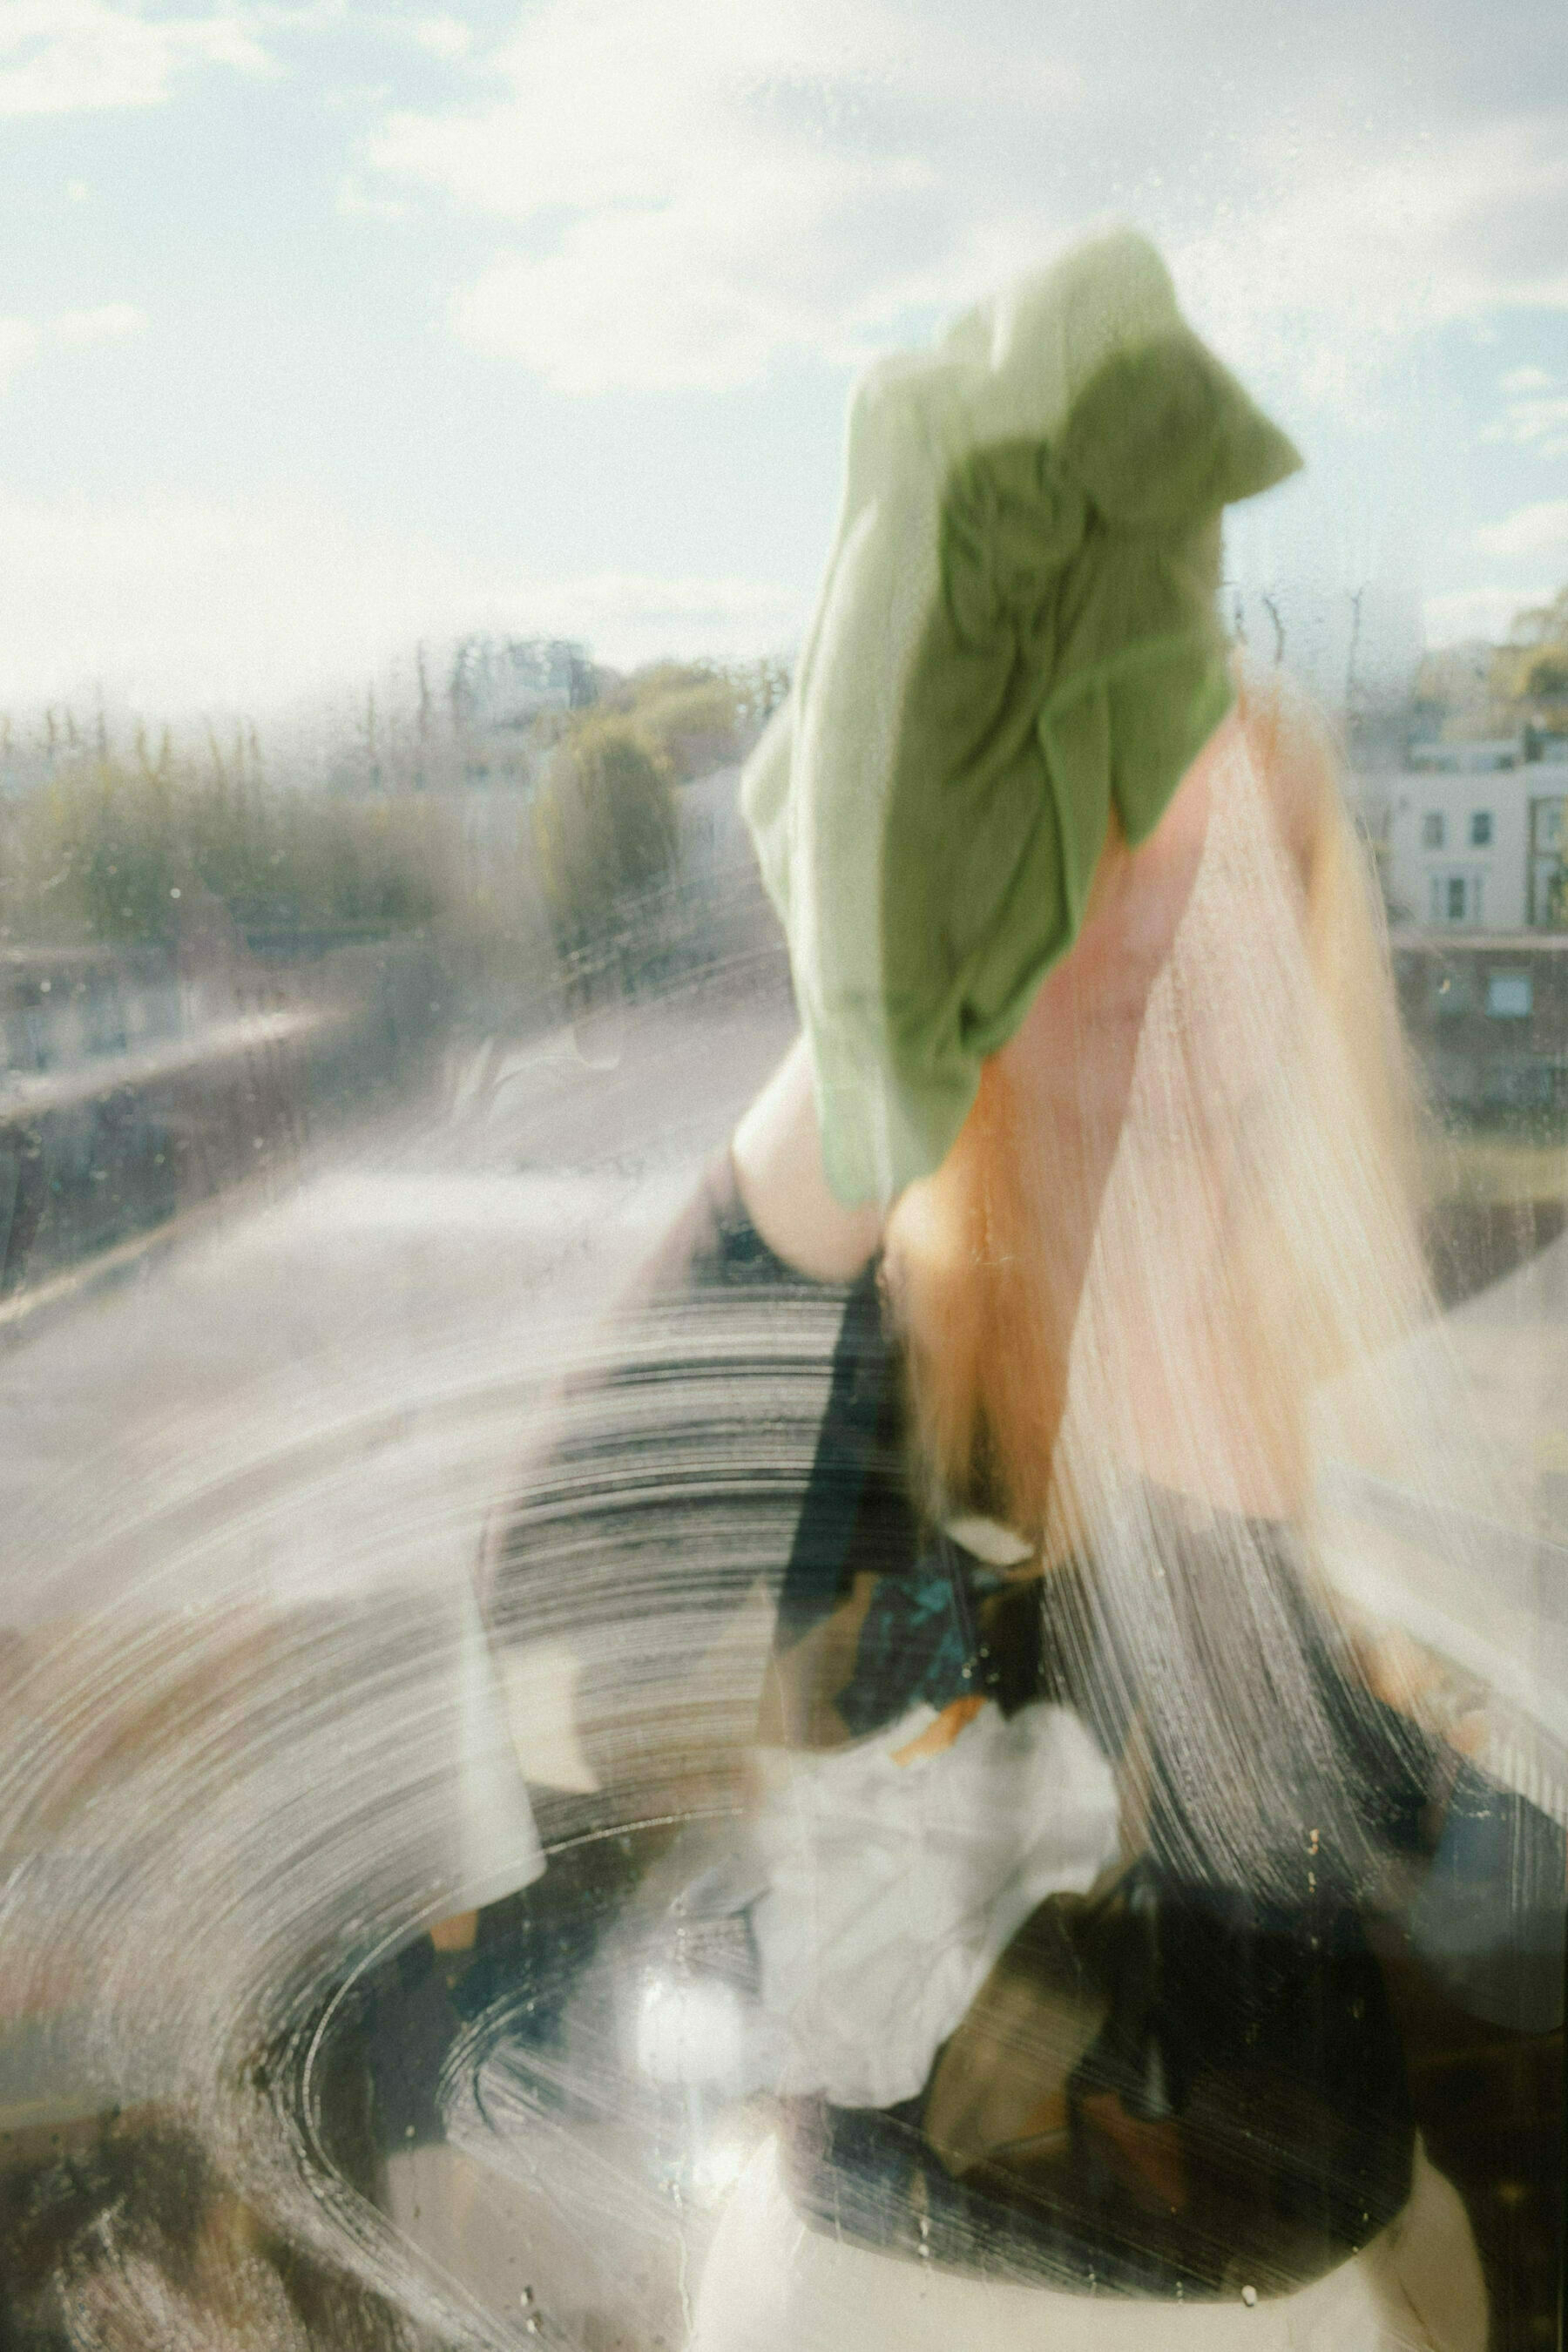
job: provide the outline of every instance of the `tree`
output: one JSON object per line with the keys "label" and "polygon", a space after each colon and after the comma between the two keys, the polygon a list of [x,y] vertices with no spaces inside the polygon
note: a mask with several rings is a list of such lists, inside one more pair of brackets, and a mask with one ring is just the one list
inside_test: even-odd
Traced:
{"label": "tree", "polygon": [[629,719],[595,712],[573,726],[552,753],[547,775],[534,803],[533,823],[542,885],[560,953],[576,976],[615,963],[627,978],[626,948],[637,908],[671,877],[679,838],[669,767]]}
{"label": "tree", "polygon": [[604,707],[632,720],[645,742],[665,761],[674,780],[689,781],[744,758],[768,717],[788,693],[789,672],[780,660],[761,660],[735,665],[658,662],[611,684],[605,694]]}

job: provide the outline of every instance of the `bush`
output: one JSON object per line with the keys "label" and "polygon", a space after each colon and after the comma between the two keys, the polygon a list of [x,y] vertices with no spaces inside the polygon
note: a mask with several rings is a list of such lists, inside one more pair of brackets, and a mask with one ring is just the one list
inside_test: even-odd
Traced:
{"label": "bush", "polygon": [[719,675],[666,669],[633,681],[635,720],[642,735],[663,753],[674,776],[684,782],[707,772],[741,756],[743,720],[731,683]]}
{"label": "bush", "polygon": [[391,806],[354,805],[268,789],[253,762],[225,763],[215,751],[209,765],[101,758],[68,766],[8,812],[0,845],[0,920],[14,932],[119,941],[160,941],[174,935],[184,899],[215,897],[242,926],[303,930],[414,924],[428,919],[436,906],[428,863],[416,819]]}
{"label": "bush", "polygon": [[758,662],[737,666],[658,664],[622,681],[608,693],[603,707],[632,719],[643,739],[663,756],[674,779],[686,782],[744,757],[770,712],[787,692],[788,674],[778,663]]}
{"label": "bush", "polygon": [[592,714],[573,728],[552,753],[547,776],[534,802],[533,823],[541,880],[561,953],[570,961],[603,958],[626,932],[633,907],[670,877],[677,856],[677,828],[669,763],[630,719],[613,712]]}

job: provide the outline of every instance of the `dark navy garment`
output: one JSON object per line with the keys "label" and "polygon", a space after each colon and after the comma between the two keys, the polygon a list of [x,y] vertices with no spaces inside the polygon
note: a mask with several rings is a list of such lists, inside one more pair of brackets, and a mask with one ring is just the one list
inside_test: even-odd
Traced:
{"label": "dark navy garment", "polygon": [[[987,1699],[1009,1717],[1043,1703],[1074,1707],[1114,1764],[1142,1741],[1142,1846],[1091,1896],[1052,1898],[1024,1926],[914,2101],[878,2113],[788,2102],[784,2135],[792,2189],[805,2220],[861,2242],[964,2267],[1165,2294],[1216,2293],[1241,2258],[1264,2292],[1299,2284],[1356,2251],[1398,2213],[1409,2192],[1415,2129],[1389,1967],[1428,1967],[1479,2015],[1537,2027],[1561,2011],[1563,1834],[1370,1695],[1308,1591],[1290,1530],[1249,1521],[1191,1528],[1178,1498],[1148,1496],[1149,1520],[1207,1612],[1226,1607],[1226,1544],[1241,1541],[1300,1661],[1329,1756],[1312,1766],[1344,1799],[1336,1821],[1304,1777],[1299,1811],[1282,1813],[1266,1889],[1192,1867],[1194,1809],[1130,1645],[1101,1603],[1093,1559],[1069,1560],[1043,1579],[994,1570],[923,1517],[913,1491],[903,1370],[874,1268],[838,1290],[804,1281],[766,1249],[747,1219],[724,1160],[660,1255],[620,1341],[571,1391],[563,1427],[489,1549],[484,1600],[496,1641],[595,1627],[584,1655],[617,1661],[603,1707],[602,1794],[582,1814],[647,1821],[692,1803],[692,1749],[653,1707],[637,1718],[640,1670],[662,1695],[700,1641],[691,1626],[769,1585],[777,1624],[763,1707],[769,1741],[810,1749],[868,1738],[919,1704]],[[990,2140],[973,2118],[993,2110],[1024,2119]]]}

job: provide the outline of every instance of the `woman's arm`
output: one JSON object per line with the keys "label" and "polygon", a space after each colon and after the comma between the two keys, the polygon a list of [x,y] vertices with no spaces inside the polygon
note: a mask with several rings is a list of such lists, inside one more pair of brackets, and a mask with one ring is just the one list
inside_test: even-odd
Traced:
{"label": "woman's arm", "polygon": [[881,1244],[882,1212],[873,1204],[847,1210],[832,1194],[825,1175],[808,1049],[799,1037],[742,1118],[733,1139],[731,1152],[739,1196],[760,1238],[787,1265],[813,1279],[834,1284],[850,1280],[863,1269]]}

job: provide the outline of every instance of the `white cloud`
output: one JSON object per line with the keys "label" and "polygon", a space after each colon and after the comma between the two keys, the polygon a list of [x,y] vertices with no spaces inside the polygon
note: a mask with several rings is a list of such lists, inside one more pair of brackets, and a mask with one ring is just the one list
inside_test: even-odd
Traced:
{"label": "white cloud", "polygon": [[37,357],[40,341],[39,331],[33,321],[20,318],[0,319],[0,390],[4,389],[13,375]]}
{"label": "white cloud", "polygon": [[[522,235],[460,292],[452,312],[462,338],[516,357],[560,389],[727,387],[758,378],[775,357],[795,350],[837,359],[860,356],[901,310],[945,301],[974,278],[959,258],[975,226],[929,151],[929,116],[966,115],[985,75],[957,23],[913,25],[891,0],[689,0],[679,16],[628,0],[545,0],[498,59],[503,93],[478,109],[391,117],[367,151],[371,167],[514,225]],[[1079,92],[1078,78],[1024,44],[1012,63],[1010,103],[1029,110],[1038,136]]]}
{"label": "white cloud", "polygon": [[30,500],[0,492],[0,705],[69,695],[87,678],[145,712],[174,716],[207,707],[268,712],[298,697],[374,674],[394,652],[471,630],[584,636],[604,660],[624,666],[666,655],[742,655],[776,650],[791,643],[805,617],[799,594],[755,581],[612,574],[548,580],[477,566],[460,552],[361,525],[314,502],[257,499],[223,504],[177,495],[123,500]]}
{"label": "white cloud", "polygon": [[267,69],[267,56],[238,12],[153,17],[115,0],[5,0],[0,10],[0,117],[38,116],[156,105],[169,99],[177,76],[202,66],[218,66],[252,73]]}
{"label": "white cloud", "polygon": [[1475,530],[1471,543],[1487,566],[1501,572],[1503,580],[1428,597],[1422,607],[1427,644],[1437,646],[1480,639],[1497,641],[1505,638],[1520,611],[1550,604],[1568,574],[1568,497],[1523,505],[1499,522]]}
{"label": "white cloud", "polygon": [[42,360],[51,348],[79,350],[108,342],[123,341],[146,330],[146,316],[132,304],[113,303],[89,310],[67,311],[43,322],[19,318],[0,320],[0,391],[21,368]]}
{"label": "white cloud", "polygon": [[1434,649],[1478,641],[1499,642],[1506,637],[1520,609],[1550,601],[1552,591],[1541,587],[1531,590],[1510,590],[1493,587],[1436,595],[1426,600],[1423,606],[1424,633],[1427,646]]}
{"label": "white cloud", "polygon": [[907,330],[910,312],[949,307],[1108,208],[1142,218],[1162,236],[1202,318],[1244,364],[1264,366],[1310,404],[1353,410],[1395,346],[1416,330],[1510,303],[1568,306],[1568,268],[1559,227],[1568,195],[1568,117],[1532,89],[1513,103],[1462,74],[1390,110],[1393,80],[1375,37],[1316,41],[1282,59],[1268,42],[1240,42],[1218,0],[1183,36],[1147,7],[1057,22],[1044,42],[1005,0],[958,11],[909,0],[537,0],[512,41],[487,61],[490,92],[480,104],[391,115],[365,151],[368,168],[510,226],[510,238],[458,291],[451,316],[462,337],[512,356],[558,387],[734,385],[795,351],[842,361]]}
{"label": "white cloud", "polygon": [[1568,255],[1554,226],[1568,205],[1567,116],[1555,126],[1527,118],[1468,125],[1444,141],[1378,142],[1374,150],[1352,135],[1327,136],[1315,147],[1311,165],[1282,181],[1264,137],[1255,149],[1259,201],[1178,248],[1172,260],[1194,315],[1237,361],[1294,383],[1313,404],[1371,422],[1390,358],[1419,331],[1459,320],[1479,320],[1500,306],[1568,308]]}
{"label": "white cloud", "polygon": [[418,20],[412,28],[412,36],[416,44],[428,53],[445,61],[453,61],[467,56],[471,48],[473,40],[472,29],[468,24],[447,15],[437,15]]}
{"label": "white cloud", "polygon": [[[674,221],[668,212],[609,209],[572,226],[559,251],[539,258],[513,256],[493,264],[456,300],[453,316],[458,334],[475,346],[517,358],[560,391],[592,394],[631,382],[645,389],[728,389],[757,379],[778,352],[793,348],[851,361],[865,354],[866,316],[835,320],[799,297],[781,273],[749,268],[735,251],[734,227],[720,206],[688,198]],[[784,248],[820,234],[821,184],[806,191],[781,174],[770,210],[770,230]]]}
{"label": "white cloud", "polygon": [[1545,559],[1568,569],[1568,498],[1527,504],[1498,524],[1478,530],[1475,540],[1482,552],[1494,558],[1534,560]]}
{"label": "white cloud", "polygon": [[1568,455],[1568,385],[1537,366],[1515,369],[1501,379],[1501,387],[1508,395],[1502,416],[1485,430],[1482,438],[1531,448],[1542,457],[1552,457]]}
{"label": "white cloud", "polygon": [[408,219],[414,208],[407,199],[371,191],[359,173],[349,172],[340,180],[336,201],[339,213],[348,218],[377,219],[392,222]]}
{"label": "white cloud", "polygon": [[132,304],[112,303],[88,310],[73,310],[59,314],[51,321],[47,331],[51,339],[66,347],[79,349],[107,341],[121,341],[145,331],[146,316]]}
{"label": "white cloud", "polygon": [[551,584],[536,583],[526,603],[542,628],[587,638],[604,660],[624,668],[661,657],[742,657],[789,649],[795,643],[809,616],[809,598],[795,590],[733,577],[659,579],[639,574],[605,573]]}

